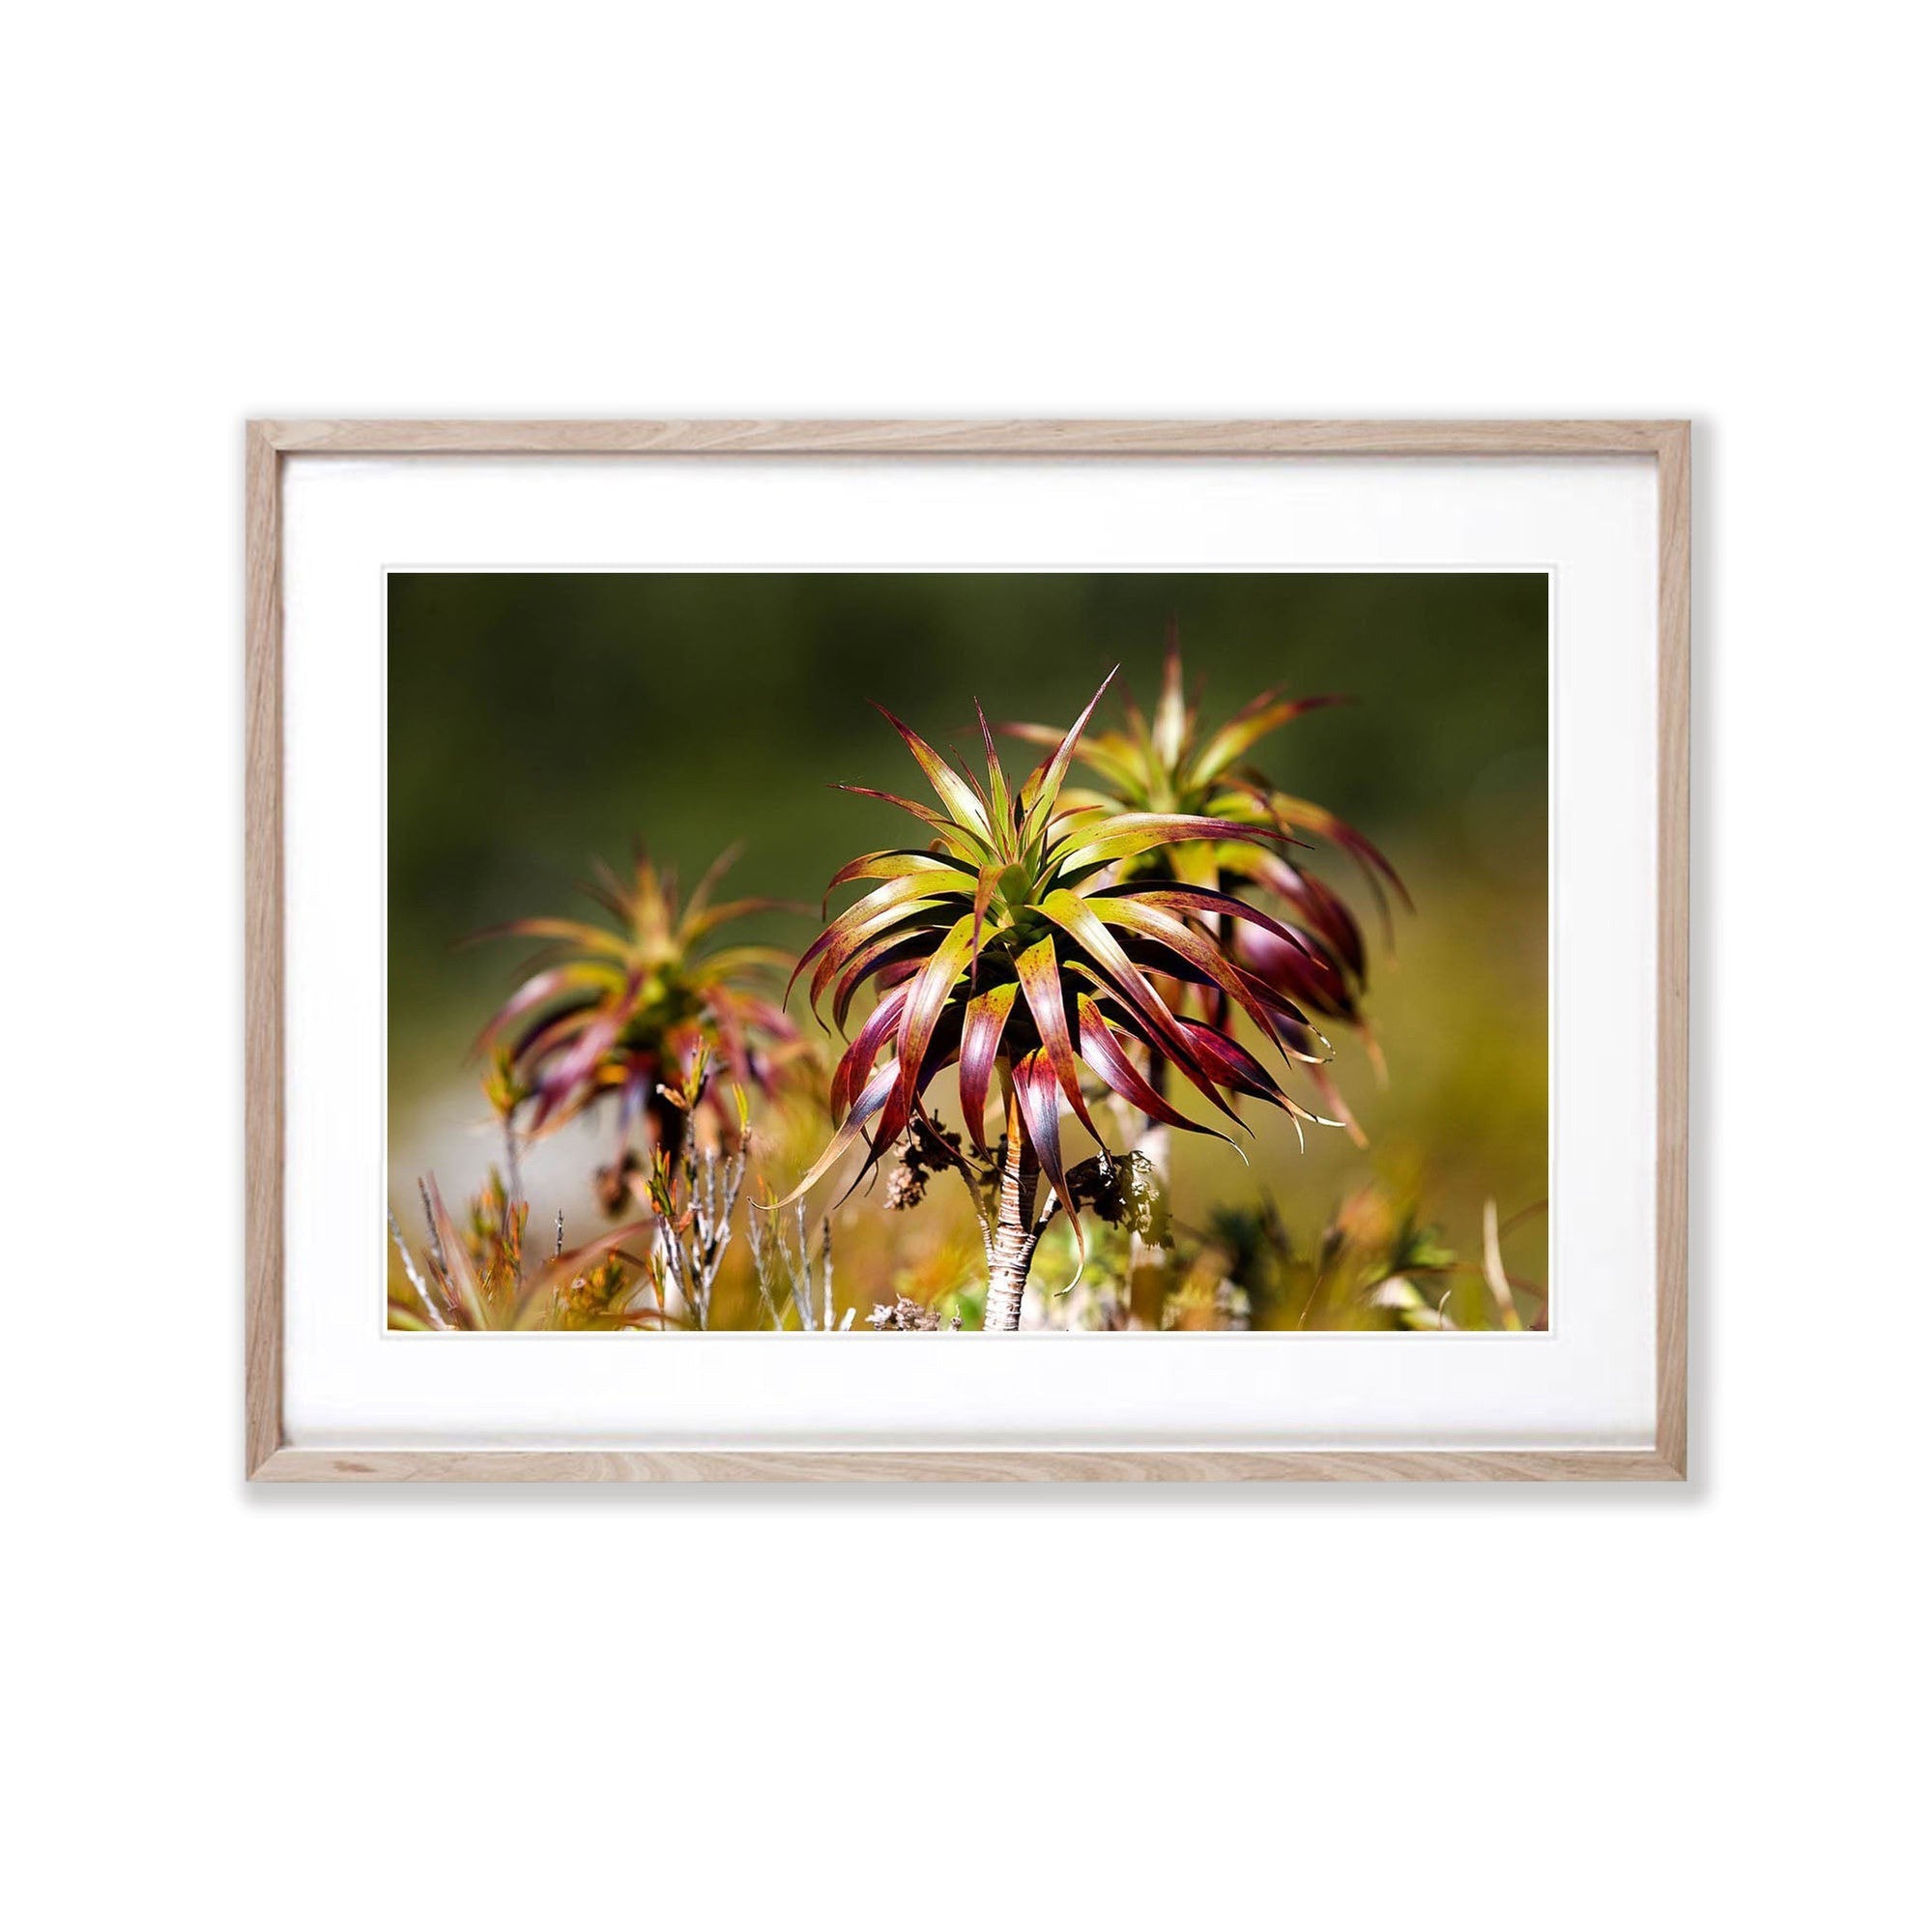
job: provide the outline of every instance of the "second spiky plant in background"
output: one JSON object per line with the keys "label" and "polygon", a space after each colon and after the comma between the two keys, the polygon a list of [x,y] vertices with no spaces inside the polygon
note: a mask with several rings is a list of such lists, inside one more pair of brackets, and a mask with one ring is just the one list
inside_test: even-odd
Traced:
{"label": "second spiky plant in background", "polygon": [[[1181,815],[1275,829],[1284,839],[1206,838],[1148,849],[1126,861],[1121,877],[1132,884],[1166,879],[1181,885],[1219,891],[1266,909],[1293,937],[1253,922],[1238,922],[1225,933],[1230,952],[1244,970],[1319,1020],[1350,1025],[1377,1054],[1362,1003],[1368,981],[1368,953],[1360,925],[1341,895],[1284,850],[1285,841],[1307,833],[1343,851],[1359,865],[1386,918],[1388,890],[1408,901],[1397,870],[1367,837],[1319,805],[1281,790],[1250,758],[1258,743],[1299,716],[1346,700],[1331,695],[1285,699],[1280,687],[1264,691],[1217,728],[1207,729],[1185,691],[1177,624],[1169,622],[1161,693],[1151,718],[1129,697],[1120,705],[1125,729],[1087,731],[1080,742],[1076,760],[1097,781],[1093,789],[1067,789],[1063,803],[1109,811]],[[1045,746],[1058,743],[1060,733],[1041,724],[1016,724],[1004,728],[1014,737]],[[1324,1099],[1362,1137],[1326,1070],[1312,1076]],[[1216,986],[1201,989],[1207,1016],[1219,1024],[1228,1014],[1228,995]]]}

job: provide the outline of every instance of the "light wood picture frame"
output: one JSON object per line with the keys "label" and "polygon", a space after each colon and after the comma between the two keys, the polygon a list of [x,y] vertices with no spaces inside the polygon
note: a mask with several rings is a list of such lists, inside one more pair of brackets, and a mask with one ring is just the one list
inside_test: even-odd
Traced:
{"label": "light wood picture frame", "polygon": [[[315,420],[251,420],[245,442],[245,1476],[267,1482],[806,1481],[1677,1481],[1687,1475],[1690,563],[1690,424],[1681,420],[1423,421]],[[606,1452],[574,1448],[305,1448],[289,1444],[283,1427],[284,1182],[283,463],[289,456],[573,456],[636,457],[1042,458],[1530,457],[1639,456],[1656,462],[1658,513],[1656,1441],[1645,1449],[1326,1451],[1322,1450],[783,1451]]]}

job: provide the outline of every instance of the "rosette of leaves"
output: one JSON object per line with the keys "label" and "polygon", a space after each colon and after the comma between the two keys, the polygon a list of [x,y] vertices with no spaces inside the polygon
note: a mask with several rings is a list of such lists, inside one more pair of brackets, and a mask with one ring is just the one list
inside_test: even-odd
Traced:
{"label": "rosette of leaves", "polygon": [[641,1131],[647,1154],[660,1150],[674,1162],[693,1117],[707,1119],[717,1138],[729,1141],[736,1129],[714,1085],[692,1111],[674,1102],[685,1066],[706,1054],[740,1088],[771,1099],[806,1053],[799,1031],[774,995],[792,955],[767,945],[715,943],[726,928],[754,913],[786,908],[780,901],[748,898],[714,904],[711,896],[735,852],[725,853],[681,906],[675,872],[660,871],[640,849],[627,883],[604,868],[585,890],[615,924],[562,918],[521,919],[478,937],[523,937],[552,942],[485,1028],[478,1044],[495,1055],[486,1085],[492,1105],[511,1130],[535,1139],[592,1110],[604,1109],[615,1120],[616,1158],[599,1175],[604,1207],[615,1215],[627,1197],[641,1198],[648,1168],[631,1143]]}
{"label": "rosette of leaves", "polygon": [[[1081,1188],[1068,1168],[1060,1128],[1065,1107],[1106,1149],[1087,1083],[1179,1130],[1226,1134],[1190,1118],[1140,1071],[1150,1062],[1235,1125],[1234,1098],[1248,1096],[1313,1120],[1226,1025],[1182,1011],[1177,990],[1204,990],[1249,1017],[1287,1061],[1318,1062],[1327,1049],[1297,1003],[1240,963],[1226,935],[1248,925],[1299,951],[1307,944],[1290,926],[1213,886],[1123,874],[1146,853],[1196,845],[1278,848],[1287,836],[1271,822],[1178,812],[1120,811],[1062,798],[1063,783],[1105,684],[1046,760],[1016,788],[1005,773],[982,709],[985,784],[951,764],[904,722],[885,711],[937,794],[932,806],[858,785],[845,788],[899,806],[922,825],[929,842],[866,853],[839,870],[828,888],[866,887],[807,949],[793,979],[809,969],[811,1004],[844,1032],[863,989],[878,995],[832,1076],[832,1139],[790,1199],[796,1199],[861,1139],[869,1145],[861,1178],[926,1110],[926,1089],[944,1069],[954,1068],[967,1143],[960,1165],[992,1197],[982,1216],[990,1273],[985,1327],[1017,1328],[1027,1269],[1043,1222],[1034,1216],[1042,1177],[1078,1230]],[[1005,1132],[997,1151],[987,1140],[984,1112],[996,1081]]]}
{"label": "rosette of leaves", "polygon": [[[1067,788],[1062,802],[1109,811],[1200,818],[1277,829],[1297,845],[1305,833],[1342,851],[1360,867],[1388,927],[1388,892],[1409,901],[1394,866],[1367,837],[1324,808],[1281,790],[1249,757],[1262,740],[1303,714],[1347,701],[1335,695],[1284,699],[1280,686],[1263,692],[1221,725],[1209,730],[1186,696],[1177,628],[1170,623],[1161,691],[1151,718],[1128,696],[1120,705],[1125,729],[1088,732],[1079,746],[1077,760],[1098,783],[1094,789]],[[1362,1008],[1369,960],[1361,927],[1342,896],[1278,844],[1249,838],[1200,838],[1144,850],[1128,860],[1122,875],[1132,882],[1159,879],[1226,894],[1266,908],[1293,937],[1253,923],[1237,923],[1226,932],[1228,949],[1245,971],[1317,1019],[1356,1029],[1379,1070],[1380,1054]],[[1362,1137],[1326,1070],[1315,1071],[1316,1086],[1359,1140]],[[1014,723],[1004,732],[1024,741],[1053,746],[1061,735],[1048,726]],[[1203,1004],[1210,1021],[1226,1024],[1229,995],[1209,986]]]}

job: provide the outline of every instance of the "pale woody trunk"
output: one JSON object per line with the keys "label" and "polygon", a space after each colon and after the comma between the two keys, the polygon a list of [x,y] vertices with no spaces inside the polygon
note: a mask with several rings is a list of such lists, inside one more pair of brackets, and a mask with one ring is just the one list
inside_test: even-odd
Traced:
{"label": "pale woody trunk", "polygon": [[[1171,1252],[1151,1245],[1137,1231],[1130,1237],[1127,1286],[1128,1312],[1136,1312],[1136,1290],[1140,1288],[1139,1317],[1158,1327],[1162,1317],[1171,1262]],[[1171,1179],[1171,1131],[1166,1123],[1142,1115],[1143,1128],[1135,1149],[1149,1162],[1163,1191],[1167,1189]],[[1168,1086],[1167,1062],[1159,1054],[1153,1056],[1148,1078],[1156,1092],[1165,1097]]]}
{"label": "pale woody trunk", "polygon": [[997,1213],[989,1266],[989,1285],[982,1326],[985,1331],[1016,1331],[1020,1328],[1023,1300],[1037,1237],[1034,1223],[1041,1173],[1015,1101],[1009,1100],[1005,1155],[1000,1177]]}

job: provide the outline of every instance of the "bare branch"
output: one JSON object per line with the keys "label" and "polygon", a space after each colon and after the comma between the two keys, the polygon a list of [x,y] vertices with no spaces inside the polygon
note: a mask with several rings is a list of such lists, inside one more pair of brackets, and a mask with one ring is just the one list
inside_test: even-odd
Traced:
{"label": "bare branch", "polygon": [[418,1185],[427,1229],[429,1252],[438,1271],[447,1275],[448,1266],[437,1229],[429,1190],[426,1182],[419,1178]]}
{"label": "bare branch", "polygon": [[392,1209],[387,1216],[390,1235],[408,1281],[422,1304],[432,1327],[446,1330],[451,1326],[418,1268],[405,1241]]}
{"label": "bare branch", "polygon": [[830,1219],[828,1213],[822,1222],[822,1242],[820,1254],[824,1302],[824,1329],[830,1333],[834,1326],[833,1272]]}
{"label": "bare branch", "polygon": [[[506,1112],[503,1121],[506,1167],[506,1185],[503,1223],[503,1234],[506,1247],[511,1241],[511,1224],[518,1204],[524,1200],[517,1138],[511,1115]],[[521,1286],[523,1275],[521,1250],[519,1244],[516,1253],[515,1281]]]}

